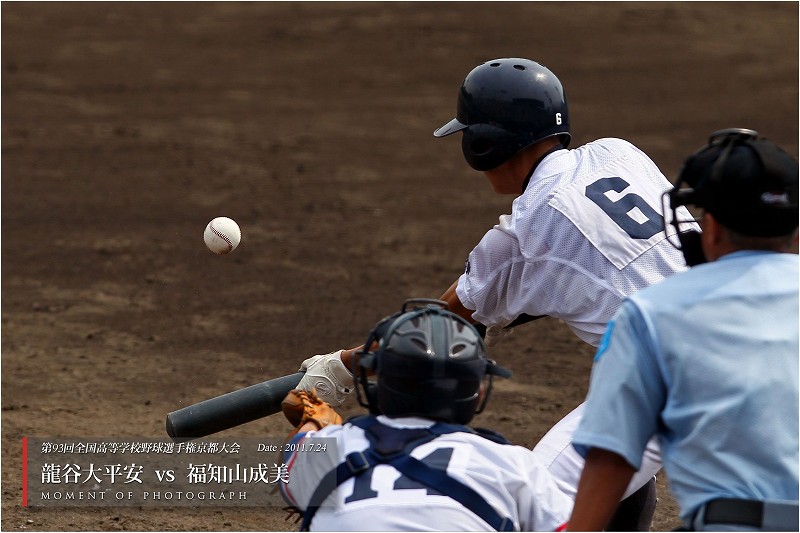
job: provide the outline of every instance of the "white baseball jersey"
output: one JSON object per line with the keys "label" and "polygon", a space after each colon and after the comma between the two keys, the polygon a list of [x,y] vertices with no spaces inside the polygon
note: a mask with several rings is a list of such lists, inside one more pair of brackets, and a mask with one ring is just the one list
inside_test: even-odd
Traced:
{"label": "white baseball jersey", "polygon": [[503,215],[497,225],[487,233],[470,254],[465,273],[459,278],[456,293],[464,306],[475,311],[471,317],[486,326],[506,325],[522,314],[551,316],[563,320],[584,342],[597,346],[608,322],[625,297],[686,268],[682,254],[667,241],[663,226],[662,194],[673,187],[647,155],[627,141],[606,137],[572,150],[562,149],[547,155],[536,168],[523,194],[514,200],[511,215]]}
{"label": "white baseball jersey", "polygon": [[[531,450],[520,446],[499,444],[475,434],[459,432],[442,435],[413,449],[411,455],[422,462],[446,471],[448,475],[476,491],[502,516],[512,519],[517,530],[538,531],[553,531],[565,524],[572,510],[573,501],[560,490],[546,468],[538,462]],[[347,480],[327,497],[309,525],[312,530],[345,531],[484,531],[493,529],[486,522],[454,499],[427,489],[403,476],[390,465],[380,465],[356,478]],[[294,453],[288,461],[288,483],[282,486],[285,500],[302,510],[306,509],[313,493],[324,476],[350,453],[367,449],[370,445],[362,429],[351,424],[345,424],[307,433],[298,446],[326,437],[335,440],[335,456],[328,447],[327,453],[300,451]],[[423,428],[433,426],[433,421],[414,417],[390,419],[380,415],[377,420],[384,425],[401,428]]]}

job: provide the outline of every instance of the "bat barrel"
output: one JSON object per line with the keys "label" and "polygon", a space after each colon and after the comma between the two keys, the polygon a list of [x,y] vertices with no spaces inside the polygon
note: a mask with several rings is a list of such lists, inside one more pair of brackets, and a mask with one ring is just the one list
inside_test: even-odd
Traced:
{"label": "bat barrel", "polygon": [[274,414],[281,411],[281,402],[289,391],[295,389],[303,376],[301,372],[263,382],[194,404],[166,414],[166,432],[175,441],[196,439]]}

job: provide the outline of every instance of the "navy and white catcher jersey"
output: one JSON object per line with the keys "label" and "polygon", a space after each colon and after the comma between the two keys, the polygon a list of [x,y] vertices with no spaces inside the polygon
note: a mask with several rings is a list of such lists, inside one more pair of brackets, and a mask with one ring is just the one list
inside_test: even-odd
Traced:
{"label": "navy and white catcher jersey", "polygon": [[[471,488],[502,516],[510,518],[516,530],[553,531],[566,524],[574,502],[559,489],[551,475],[529,449],[519,446],[497,443],[474,433],[456,432],[441,435],[413,449],[410,455],[431,467],[445,471],[448,475]],[[456,500],[405,477],[391,465],[377,465],[358,477],[346,481],[329,495],[311,521],[310,530],[347,531],[465,531],[492,530],[489,524]],[[325,475],[352,452],[366,450],[370,444],[363,429],[347,422],[344,426],[331,426],[305,435],[298,445],[325,437],[335,441],[336,455],[325,453],[301,451],[295,452],[288,461],[288,483],[281,486],[285,499],[299,509],[305,510],[315,490]],[[391,419],[379,415],[378,423],[397,428],[424,428],[434,425],[430,420],[413,417]]]}

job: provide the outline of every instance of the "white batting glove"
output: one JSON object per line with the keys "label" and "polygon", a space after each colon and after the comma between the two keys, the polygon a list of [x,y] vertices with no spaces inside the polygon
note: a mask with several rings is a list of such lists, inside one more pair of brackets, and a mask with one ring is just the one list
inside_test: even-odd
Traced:
{"label": "white batting glove", "polygon": [[344,402],[346,395],[352,392],[353,386],[353,376],[341,360],[342,350],[327,354],[314,356],[302,362],[299,370],[306,372],[296,388],[308,391],[315,390],[318,398],[335,406],[339,406]]}
{"label": "white batting glove", "polygon": [[489,347],[497,345],[509,335],[513,334],[513,328],[508,328],[503,325],[495,325],[487,328],[484,338],[485,344]]}

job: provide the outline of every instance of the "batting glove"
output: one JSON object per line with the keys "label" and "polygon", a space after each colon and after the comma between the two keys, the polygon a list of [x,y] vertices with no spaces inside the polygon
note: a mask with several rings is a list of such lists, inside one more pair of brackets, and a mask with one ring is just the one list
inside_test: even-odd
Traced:
{"label": "batting glove", "polygon": [[299,370],[306,372],[296,388],[307,391],[315,391],[318,398],[333,405],[338,406],[344,402],[346,395],[352,392],[353,386],[353,376],[341,360],[342,350],[327,354],[314,356],[302,362]]}

